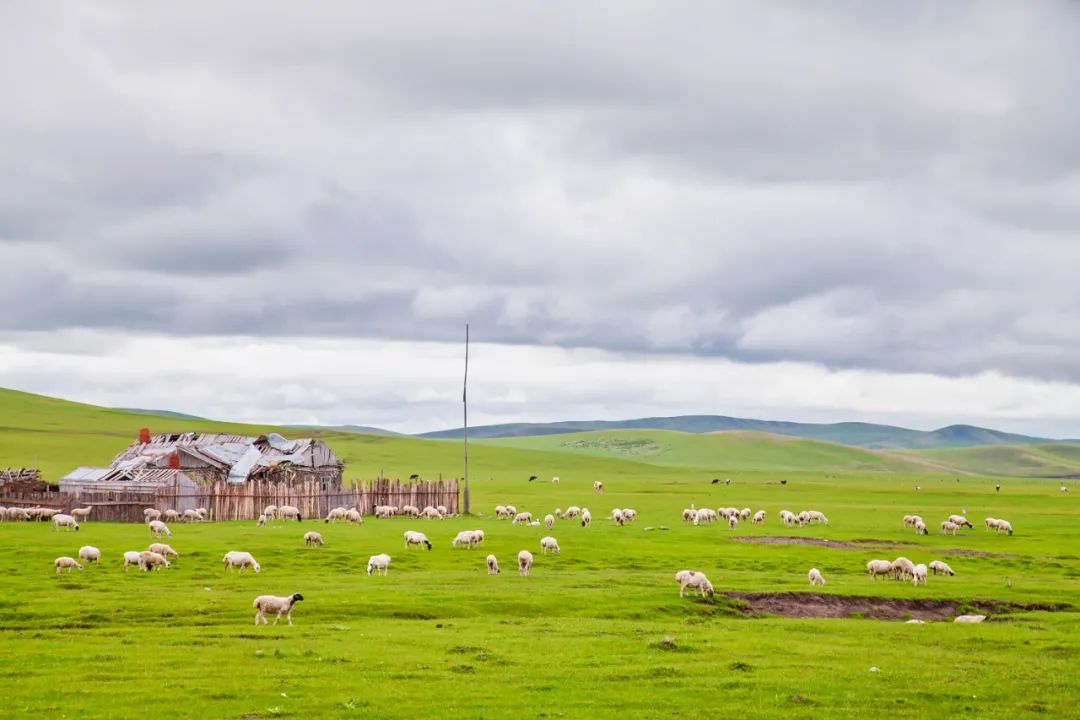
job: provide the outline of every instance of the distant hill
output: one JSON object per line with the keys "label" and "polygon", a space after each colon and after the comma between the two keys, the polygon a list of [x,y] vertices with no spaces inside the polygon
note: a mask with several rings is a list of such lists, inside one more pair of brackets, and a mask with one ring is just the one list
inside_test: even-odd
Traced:
{"label": "distant hill", "polygon": [[333,432],[344,432],[373,435],[402,436],[405,434],[381,428],[369,426],[345,424],[347,425],[328,426],[316,425],[289,425],[285,427],[303,430],[313,430]]}
{"label": "distant hill", "polygon": [[1059,443],[1020,445],[987,445],[975,447],[936,449],[902,453],[906,456],[916,456],[967,472],[986,475],[1062,478],[1080,478],[1080,445]]}
{"label": "distant hill", "polygon": [[[967,425],[954,425],[931,431],[922,431],[890,425],[855,422],[823,424],[760,420],[713,415],[689,415],[670,417],[655,417],[615,421],[569,421],[546,423],[517,423],[469,427],[470,438],[502,438],[538,436],[584,432],[634,429],[667,430],[689,433],[702,433],[743,430],[798,437],[870,449],[922,449],[968,447],[980,445],[1019,445],[1061,442],[1074,442],[1027,436]],[[425,438],[442,439],[457,439],[463,437],[461,428],[419,434]]]}
{"label": "distant hill", "polygon": [[110,408],[119,412],[148,415],[178,419],[199,420],[205,420],[206,418],[202,417],[173,411],[152,409],[132,408]]}

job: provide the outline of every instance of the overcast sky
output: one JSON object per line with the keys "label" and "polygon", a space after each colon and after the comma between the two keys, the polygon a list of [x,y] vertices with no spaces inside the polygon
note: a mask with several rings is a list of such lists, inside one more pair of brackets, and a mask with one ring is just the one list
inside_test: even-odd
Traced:
{"label": "overcast sky", "polygon": [[271,422],[358,423],[416,432],[460,424],[461,337],[467,320],[477,343],[469,410],[475,422],[606,418],[704,413],[801,420],[878,420],[929,428],[960,421],[1059,436],[1080,436],[1080,6],[1071,2],[808,3],[798,2],[276,3],[5,3],[0,15],[0,385],[114,406],[160,407],[219,418]]}

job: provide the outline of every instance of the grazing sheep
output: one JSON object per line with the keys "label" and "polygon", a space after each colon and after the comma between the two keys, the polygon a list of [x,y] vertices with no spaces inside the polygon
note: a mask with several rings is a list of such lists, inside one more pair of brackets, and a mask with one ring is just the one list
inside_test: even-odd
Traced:
{"label": "grazing sheep", "polygon": [[276,505],[267,505],[264,509],[262,514],[266,516],[268,520],[272,520],[276,519],[278,509]]}
{"label": "grazing sheep", "polygon": [[927,527],[924,522],[919,518],[914,525],[915,531],[917,535],[927,535],[928,531]]}
{"label": "grazing sheep", "polygon": [[475,547],[478,541],[475,531],[469,530],[463,530],[458,533],[451,543],[452,547],[462,546],[471,549]]}
{"label": "grazing sheep", "polygon": [[559,519],[563,519],[564,516],[562,511],[561,508],[556,508],[553,513],[556,518]]}
{"label": "grazing sheep", "polygon": [[384,576],[388,575],[388,568],[392,558],[386,554],[378,554],[370,557],[367,566],[367,574],[370,576],[373,572]]}
{"label": "grazing sheep", "polygon": [[183,522],[202,522],[204,518],[201,514],[192,509],[188,509],[183,512],[182,519]]}
{"label": "grazing sheep", "polygon": [[404,536],[406,550],[407,549],[414,545],[418,546],[423,545],[430,551],[432,549],[432,545],[423,533],[412,531],[405,531]]}
{"label": "grazing sheep", "polygon": [[927,583],[927,566],[921,563],[916,565],[915,565],[911,574],[913,585],[917,586],[920,582],[925,586]]}
{"label": "grazing sheep", "polygon": [[403,505],[401,511],[402,516],[417,518],[420,517],[421,513],[419,508],[415,506],[409,505]]}
{"label": "grazing sheep", "polygon": [[552,529],[555,521],[555,517],[551,514],[547,514],[544,518],[544,524],[547,529]]}
{"label": "grazing sheep", "polygon": [[476,538],[478,544],[482,544],[484,541],[486,536],[483,530],[478,529],[473,531]]}
{"label": "grazing sheep", "polygon": [[957,616],[954,620],[955,623],[970,624],[980,623],[984,621],[987,616],[974,614],[972,615],[963,615]]}
{"label": "grazing sheep", "polygon": [[899,580],[905,579],[913,574],[915,567],[914,563],[905,557],[902,556],[895,559],[892,563],[892,568],[894,579]]}
{"label": "grazing sheep", "polygon": [[959,527],[956,523],[946,520],[941,523],[941,534],[952,534],[954,537]]}
{"label": "grazing sheep", "polygon": [[743,508],[739,513],[739,518],[741,521],[745,521],[751,517],[752,511],[750,508]]}
{"label": "grazing sheep", "polygon": [[529,524],[532,520],[532,513],[524,511],[514,515],[512,520],[512,524]]}
{"label": "grazing sheep", "polygon": [[428,519],[435,519],[444,520],[444,515],[435,506],[426,506],[421,513],[421,517]]}
{"label": "grazing sheep", "polygon": [[1066,485],[1062,484],[1059,489],[1061,493],[1067,493],[1068,489]]}
{"label": "grazing sheep", "polygon": [[101,552],[97,547],[87,545],[80,548],[78,552],[79,558],[85,562],[87,566],[91,563],[98,563],[100,566]]}
{"label": "grazing sheep", "polygon": [[75,518],[84,522],[88,520],[89,516],[93,510],[93,506],[87,506],[83,508],[73,508],[70,514]]}
{"label": "grazing sheep", "polygon": [[609,519],[613,520],[617,525],[622,526],[625,522],[623,514],[621,509],[615,507],[609,517]]}
{"label": "grazing sheep", "polygon": [[167,558],[170,557],[178,559],[179,555],[170,545],[162,543],[153,543],[147,548],[151,552],[157,553]]}
{"label": "grazing sheep", "polygon": [[684,522],[692,522],[696,520],[697,516],[697,510],[693,508],[685,508],[682,513],[682,517]]}
{"label": "grazing sheep", "polygon": [[162,515],[162,520],[166,522],[177,522],[181,521],[181,516],[179,512],[174,509],[166,509]]}
{"label": "grazing sheep", "polygon": [[602,493],[604,488],[603,483],[599,481],[594,481],[593,486],[594,491],[598,493]]}
{"label": "grazing sheep", "polygon": [[348,523],[353,524],[363,524],[363,519],[359,511],[354,508],[348,510],[345,515],[345,519]]}
{"label": "grazing sheep", "polygon": [[688,576],[684,576],[680,581],[680,597],[684,597],[686,588],[698,589],[702,597],[711,597],[715,594],[713,586],[706,576],[700,572],[693,572]]}
{"label": "grazing sheep", "polygon": [[737,526],[739,522],[739,516],[736,514],[732,514],[728,516],[728,521],[729,529],[734,530]]}
{"label": "grazing sheep", "polygon": [[127,572],[129,565],[134,565],[138,566],[140,553],[139,551],[126,551],[123,556],[124,558],[124,571]]}
{"label": "grazing sheep", "polygon": [[151,535],[160,537],[163,535],[167,537],[171,537],[171,532],[165,523],[158,520],[154,520],[149,523],[149,530]]}
{"label": "grazing sheep", "polygon": [[265,514],[261,514],[257,520],[257,527],[264,527],[267,522],[267,517]]}
{"label": "grazing sheep", "polygon": [[569,506],[566,511],[564,515],[565,519],[573,519],[577,517],[581,514],[581,509],[577,506]]}
{"label": "grazing sheep", "polygon": [[329,523],[332,521],[344,520],[347,512],[346,508],[342,507],[336,507],[329,511],[325,519],[325,523]]}
{"label": "grazing sheep", "polygon": [[688,578],[693,575],[696,571],[687,569],[679,571],[675,574],[675,580],[681,584],[685,578]]}
{"label": "grazing sheep", "polygon": [[290,596],[279,596],[263,595],[255,598],[252,607],[257,610],[254,623],[258,626],[260,618],[265,626],[267,623],[265,613],[276,613],[274,624],[276,625],[282,614],[286,615],[289,625],[292,625],[291,612],[295,603],[305,598],[299,593],[295,593]]}
{"label": "grazing sheep", "polygon": [[783,523],[789,527],[794,525],[796,521],[796,516],[788,510],[782,510],[778,513]]}
{"label": "grazing sheep", "polygon": [[939,574],[952,576],[956,575],[950,566],[942,561],[936,560],[929,563],[929,568],[935,575]]}
{"label": "grazing sheep", "polygon": [[152,565],[155,570],[165,567],[167,569],[171,567],[170,562],[162,555],[158,553],[149,551],[143,551],[139,553],[139,566],[141,571],[148,571]]}
{"label": "grazing sheep", "polygon": [[710,524],[718,517],[718,513],[710,508],[703,508],[696,511],[695,518],[693,522],[694,525],[706,524]]}
{"label": "grazing sheep", "polygon": [[500,574],[500,570],[495,554],[489,554],[486,559],[486,565],[488,570],[488,574]]}
{"label": "grazing sheep", "polygon": [[74,559],[67,556],[62,556],[55,559],[54,564],[56,571],[56,573],[59,577],[62,569],[67,569],[69,574],[74,567],[81,571],[83,570],[83,566]]}
{"label": "grazing sheep", "polygon": [[828,524],[828,518],[824,514],[819,511],[813,510],[806,511],[807,523],[813,523],[815,522],[823,524]]}
{"label": "grazing sheep", "polygon": [[893,574],[892,563],[887,560],[871,560],[866,564],[867,572],[874,581],[879,576],[887,576]]}
{"label": "grazing sheep", "polygon": [[631,508],[622,508],[622,514],[624,523],[631,523],[636,519],[637,511]]}
{"label": "grazing sheep", "polygon": [[914,527],[917,521],[922,519],[917,515],[905,515],[903,518],[904,527]]}
{"label": "grazing sheep", "polygon": [[960,526],[966,527],[973,530],[973,525],[968,521],[966,517],[962,515],[953,514],[948,517],[948,521]]}
{"label": "grazing sheep", "polygon": [[320,533],[313,531],[309,531],[304,534],[303,538],[306,546],[322,546],[324,543],[323,539]]}
{"label": "grazing sheep", "polygon": [[821,585],[825,585],[825,580],[820,571],[816,568],[811,568],[808,573],[808,577],[809,581],[812,586]]}
{"label": "grazing sheep", "polygon": [[528,575],[533,562],[533,555],[527,550],[521,550],[517,556],[519,571],[519,575],[524,576]]}
{"label": "grazing sheep", "polygon": [[393,506],[379,505],[374,506],[374,517],[381,519],[387,519],[392,517],[396,514],[396,510]]}
{"label": "grazing sheep", "polygon": [[443,505],[437,505],[436,509],[440,515],[444,517],[449,516],[449,512],[447,506]]}
{"label": "grazing sheep", "polygon": [[1010,535],[1014,533],[1011,525],[1008,521],[1001,519],[995,519],[993,526],[996,535],[1003,531]]}
{"label": "grazing sheep", "polygon": [[144,514],[144,520],[148,522],[161,519],[162,512],[154,508],[145,508],[143,512]]}
{"label": "grazing sheep", "polygon": [[63,526],[69,531],[73,528],[75,531],[79,531],[79,526],[75,518],[70,515],[59,513],[52,516],[52,521],[54,530],[59,531],[60,527]]}
{"label": "grazing sheep", "polygon": [[582,511],[581,518],[581,527],[588,527],[591,522],[591,513],[587,508]]}
{"label": "grazing sheep", "polygon": [[278,508],[278,515],[283,520],[287,520],[294,519],[299,522],[302,518],[299,509],[293,506],[286,505]]}
{"label": "grazing sheep", "polygon": [[540,544],[542,550],[542,554],[547,554],[549,550],[557,554],[560,554],[560,548],[555,538],[550,536],[546,536],[541,539]]}
{"label": "grazing sheep", "polygon": [[200,508],[195,508],[195,512],[199,514],[202,520],[207,520],[209,516],[209,512],[207,508],[199,507]]}
{"label": "grazing sheep", "polygon": [[554,484],[560,484],[560,480],[559,476],[553,476],[551,482]]}
{"label": "grazing sheep", "polygon": [[761,524],[765,523],[766,519],[766,513],[764,510],[760,510],[755,513],[751,519],[751,522],[755,524]]}
{"label": "grazing sheep", "polygon": [[224,569],[229,570],[237,568],[238,572],[242,572],[245,567],[251,567],[258,574],[261,570],[261,566],[249,552],[241,551],[230,551],[223,557]]}

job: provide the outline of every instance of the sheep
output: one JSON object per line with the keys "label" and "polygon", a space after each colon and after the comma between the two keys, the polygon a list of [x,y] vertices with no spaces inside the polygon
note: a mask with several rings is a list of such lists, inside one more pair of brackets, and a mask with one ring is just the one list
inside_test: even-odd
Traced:
{"label": "sheep", "polygon": [[560,555],[560,549],[556,539],[550,536],[546,536],[541,539],[540,544],[542,550],[542,554],[546,554],[550,551]]}
{"label": "sheep", "polygon": [[274,520],[277,516],[277,511],[278,509],[276,505],[267,505],[264,509],[262,514],[266,516],[268,520]]}
{"label": "sheep", "polygon": [[586,508],[582,511],[581,518],[581,527],[588,527],[591,522],[591,512]]}
{"label": "sheep", "polygon": [[320,533],[313,531],[309,531],[304,534],[303,538],[306,546],[322,546],[324,543],[323,539]]}
{"label": "sheep", "polygon": [[489,554],[486,559],[486,564],[488,571],[488,575],[495,574],[500,574],[500,569],[497,560],[496,556],[493,554]]}
{"label": "sheep", "polygon": [[533,562],[533,555],[527,550],[521,550],[517,556],[519,572],[519,575],[524,576],[528,575]]}
{"label": "sheep", "polygon": [[486,536],[483,530],[478,529],[473,531],[475,537],[478,545],[484,542]]}
{"label": "sheep", "polygon": [[330,510],[327,515],[324,522],[329,523],[332,521],[344,520],[347,512],[346,508],[342,507],[337,507]]}
{"label": "sheep", "polygon": [[953,576],[956,574],[949,565],[942,561],[936,560],[929,563],[929,568],[935,575],[939,574]]}
{"label": "sheep", "polygon": [[445,517],[449,515],[448,507],[444,505],[439,505],[435,508],[441,516]]}
{"label": "sheep", "polygon": [[609,519],[613,520],[617,525],[622,526],[625,522],[623,514],[621,509],[615,507],[609,517]]}
{"label": "sheep", "polygon": [[163,521],[168,522],[178,522],[181,520],[181,516],[179,512],[174,509],[167,509],[163,512],[162,517]]}
{"label": "sheep", "polygon": [[685,578],[688,578],[693,575],[696,571],[686,569],[679,571],[675,575],[675,581],[681,584]]}
{"label": "sheep", "polygon": [[915,527],[917,521],[922,519],[917,515],[904,515],[903,518],[903,523],[905,528],[911,528]]}
{"label": "sheep", "polygon": [[241,551],[230,551],[223,556],[224,570],[230,570],[234,568],[238,568],[238,572],[242,572],[245,567],[251,567],[258,574],[261,570],[261,566],[249,552]]}
{"label": "sheep", "polygon": [[917,586],[920,582],[925,586],[927,583],[927,566],[921,563],[914,566],[912,573],[912,579],[913,585]]}
{"label": "sheep", "polygon": [[348,510],[345,515],[345,519],[348,523],[353,524],[363,524],[363,519],[359,511],[354,508]]}
{"label": "sheep", "polygon": [[148,522],[161,519],[162,512],[154,508],[145,508],[143,511],[144,517],[144,521]]}
{"label": "sheep", "polygon": [[755,513],[751,519],[751,522],[755,524],[764,524],[766,520],[766,513],[764,510],[760,510]]}
{"label": "sheep", "polygon": [[195,508],[195,512],[199,514],[202,520],[205,521],[209,519],[209,513],[208,509],[203,507],[198,507],[200,508]]}
{"label": "sheep", "polygon": [[928,531],[927,527],[924,522],[920,519],[918,519],[914,527],[917,535],[927,535]]}
{"label": "sheep", "polygon": [[374,514],[375,518],[388,519],[392,517],[396,514],[396,510],[393,506],[377,505],[374,508]]}
{"label": "sheep", "polygon": [[67,569],[69,574],[74,567],[81,571],[83,570],[83,566],[74,559],[68,556],[62,556],[55,559],[54,564],[57,576],[61,574],[61,569]]}
{"label": "sheep", "polygon": [[682,513],[682,517],[684,522],[693,522],[696,520],[698,511],[693,508],[685,508]]}
{"label": "sheep", "polygon": [[631,508],[622,508],[622,514],[624,523],[631,523],[636,519],[637,511]]}
{"label": "sheep", "polygon": [[901,580],[913,574],[915,566],[910,560],[902,556],[895,559],[892,563],[892,568],[894,579]]}
{"label": "sheep", "polygon": [[879,576],[886,576],[893,573],[892,564],[889,560],[872,560],[866,563],[867,572],[874,581]]}
{"label": "sheep", "polygon": [[553,476],[551,482],[554,484],[560,484],[560,480],[559,476]]}
{"label": "sheep", "polygon": [[203,522],[203,517],[199,513],[192,509],[188,509],[183,512],[182,519],[183,522]]}
{"label": "sheep", "polygon": [[421,517],[428,519],[438,519],[443,520],[444,518],[443,514],[440,513],[438,509],[433,506],[426,506],[421,513]]}
{"label": "sheep", "polygon": [[267,517],[265,514],[261,514],[257,520],[257,527],[264,527],[267,522]]}
{"label": "sheep", "polygon": [[739,513],[739,518],[741,521],[745,521],[751,517],[752,511],[750,508],[743,508]]}
{"label": "sheep", "polygon": [[1059,491],[1063,493],[1067,493],[1068,489],[1066,485],[1062,484],[1059,489]]}
{"label": "sheep", "polygon": [[85,562],[87,566],[94,561],[100,565],[101,551],[96,547],[87,545],[80,548],[78,554],[79,558]]}
{"label": "sheep", "polygon": [[532,513],[524,511],[514,515],[512,520],[512,524],[529,524],[532,520]]}
{"label": "sheep", "polygon": [[285,505],[278,508],[278,515],[283,520],[287,520],[294,519],[298,521],[302,521],[302,517],[299,509],[294,506]]}
{"label": "sheep", "polygon": [[810,520],[809,512],[805,511],[800,511],[796,517],[796,522],[800,527],[809,524]]}
{"label": "sheep", "polygon": [[170,545],[162,543],[153,543],[147,548],[151,552],[157,553],[167,558],[170,557],[178,559],[179,555]]}
{"label": "sheep", "polygon": [[471,549],[477,544],[478,540],[474,531],[468,530],[463,530],[458,533],[451,543],[452,547],[462,546]]}
{"label": "sheep", "polygon": [[593,486],[594,491],[598,493],[603,493],[604,487],[602,482],[598,481],[594,481]]}
{"label": "sheep", "polygon": [[415,506],[411,505],[403,505],[400,513],[404,516],[416,518],[420,517],[421,512],[419,508]]}
{"label": "sheep", "polygon": [[816,568],[811,568],[808,573],[809,582],[812,586],[821,585],[825,585],[825,580],[820,571]]}
{"label": "sheep", "polygon": [[954,623],[971,624],[980,623],[987,619],[985,615],[972,614],[974,615],[962,615],[958,616],[954,619]]}
{"label": "sheep", "polygon": [[680,581],[680,597],[684,597],[686,588],[691,588],[698,589],[702,597],[711,597],[715,594],[713,586],[706,576],[700,572],[693,572],[688,576],[684,576]]}
{"label": "sheep", "polygon": [[811,510],[806,512],[809,523],[817,522],[823,524],[828,524],[828,518],[824,514],[819,511]]}
{"label": "sheep", "polygon": [[794,514],[787,510],[782,510],[778,513],[783,523],[789,527],[795,524],[796,518]]}
{"label": "sheep", "polygon": [[984,520],[984,526],[987,531],[996,527],[998,520],[992,517],[986,517]]}
{"label": "sheep", "polygon": [[171,537],[171,532],[165,523],[158,520],[154,520],[149,523],[149,530],[151,535],[160,537],[163,535],[167,537]]}
{"label": "sheep", "polygon": [[941,534],[947,534],[951,533],[954,537],[959,527],[957,524],[947,520],[942,522],[940,528],[941,530]]}
{"label": "sheep", "polygon": [[728,518],[729,529],[733,530],[737,527],[739,520],[739,516],[736,514],[731,514]]}
{"label": "sheep", "polygon": [[52,522],[55,531],[59,531],[60,527],[64,526],[69,532],[73,527],[76,532],[79,528],[78,522],[70,515],[59,513],[52,516]]}
{"label": "sheep", "polygon": [[405,531],[404,536],[406,550],[407,549],[414,545],[418,546],[423,545],[430,551],[432,549],[432,545],[423,533],[412,531]]}
{"label": "sheep", "polygon": [[554,524],[555,518],[552,514],[547,514],[544,518],[544,524],[547,529],[551,530]]}
{"label": "sheep", "polygon": [[267,623],[265,613],[276,613],[274,624],[276,625],[282,614],[286,615],[289,625],[292,625],[291,612],[295,603],[305,598],[299,593],[295,593],[290,596],[283,596],[261,595],[254,599],[252,607],[258,610],[255,617],[255,625],[259,625],[260,618],[265,626]]}
{"label": "sheep", "polygon": [[367,567],[367,574],[370,576],[373,572],[384,576],[388,575],[388,568],[391,561],[391,557],[384,553],[370,556]]}
{"label": "sheep", "polygon": [[951,514],[947,520],[959,526],[963,526],[968,528],[973,529],[973,526],[967,519],[964,515]]}
{"label": "sheep", "polygon": [[495,515],[497,519],[503,519],[507,517],[513,517],[508,512],[507,507],[503,505],[496,505],[495,508]]}
{"label": "sheep", "polygon": [[997,519],[995,527],[995,533],[997,534],[1003,531],[1011,536],[1013,534],[1013,530],[1011,525],[1008,521],[1001,519]]}
{"label": "sheep", "polygon": [[93,509],[93,506],[87,506],[83,508],[73,508],[70,515],[78,520],[87,521]]}
{"label": "sheep", "polygon": [[138,565],[140,552],[138,551],[126,551],[123,556],[124,558],[124,571],[127,572],[129,565]]}
{"label": "sheep", "polygon": [[141,571],[148,571],[152,565],[155,570],[163,566],[167,569],[171,567],[170,562],[161,554],[149,551],[143,551],[139,553],[139,560],[138,564]]}
{"label": "sheep", "polygon": [[577,517],[581,514],[581,509],[577,506],[571,506],[568,507],[564,515],[565,519],[573,519]]}
{"label": "sheep", "polygon": [[562,508],[556,508],[553,513],[556,518],[559,519],[563,519],[564,515],[562,510],[560,509]]}

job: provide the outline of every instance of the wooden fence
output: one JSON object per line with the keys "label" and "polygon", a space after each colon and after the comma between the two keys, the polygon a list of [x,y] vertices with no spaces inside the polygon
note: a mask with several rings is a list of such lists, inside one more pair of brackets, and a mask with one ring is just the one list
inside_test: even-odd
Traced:
{"label": "wooden fence", "polygon": [[73,507],[93,507],[89,521],[144,522],[143,509],[152,507],[162,511],[182,507],[206,507],[212,520],[255,520],[267,505],[291,505],[297,507],[303,519],[324,517],[332,507],[356,507],[364,516],[373,514],[375,505],[391,505],[399,509],[406,505],[419,507],[444,505],[451,514],[459,512],[459,485],[457,480],[403,482],[399,480],[377,479],[360,483],[350,488],[334,487],[325,490],[317,480],[294,483],[252,480],[239,485],[219,481],[201,488],[193,495],[168,486],[121,492],[83,490],[78,493],[38,491],[0,491],[0,506],[53,508],[69,514]]}

